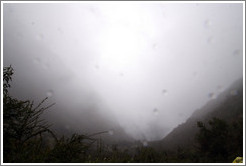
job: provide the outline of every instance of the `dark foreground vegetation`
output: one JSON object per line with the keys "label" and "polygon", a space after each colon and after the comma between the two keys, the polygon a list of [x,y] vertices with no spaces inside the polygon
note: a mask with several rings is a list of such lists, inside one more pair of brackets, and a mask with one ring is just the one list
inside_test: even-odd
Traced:
{"label": "dark foreground vegetation", "polygon": [[55,133],[41,116],[44,111],[50,108],[53,104],[44,107],[45,102],[47,102],[47,97],[36,106],[34,106],[34,102],[29,100],[25,101],[18,100],[9,94],[10,83],[12,79],[13,71],[13,67],[4,67],[3,80],[3,162],[6,163],[102,163],[106,162],[117,163],[167,163],[182,163],[187,162],[191,163],[206,162],[219,162],[223,163],[227,162],[231,163],[237,156],[243,156],[243,120],[242,116],[237,117],[234,121],[229,122],[218,118],[212,118],[206,123],[199,121],[197,123],[198,131],[194,139],[195,140],[191,147],[187,148],[180,147],[174,148],[172,150],[163,148],[159,149],[149,146],[134,145],[126,149],[119,148],[117,145],[105,145],[102,140],[94,138],[93,135],[89,136],[81,134],[74,134],[70,137],[66,136],[58,137]]}

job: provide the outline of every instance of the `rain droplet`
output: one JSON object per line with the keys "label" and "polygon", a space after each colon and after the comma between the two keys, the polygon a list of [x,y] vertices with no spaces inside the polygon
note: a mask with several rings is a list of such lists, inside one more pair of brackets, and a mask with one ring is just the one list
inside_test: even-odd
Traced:
{"label": "rain droplet", "polygon": [[58,26],[57,31],[62,34],[63,34],[63,30],[59,27]]}
{"label": "rain droplet", "polygon": [[167,90],[163,89],[162,92],[162,94],[167,95]]}
{"label": "rain droplet", "polygon": [[223,86],[222,85],[218,85],[217,88],[218,91],[221,92],[223,91]]}
{"label": "rain droplet", "polygon": [[19,38],[23,38],[24,37],[23,33],[19,32],[17,32],[17,37]]}
{"label": "rain droplet", "polygon": [[234,96],[238,95],[238,91],[236,90],[231,90],[230,93],[233,97]]}
{"label": "rain droplet", "polygon": [[99,65],[96,64],[94,67],[97,69],[99,69]]}
{"label": "rain droplet", "polygon": [[40,62],[41,62],[39,58],[36,58],[32,61],[36,64],[40,64]]}
{"label": "rain droplet", "polygon": [[184,117],[184,114],[182,113],[178,113],[179,118],[180,117]]}
{"label": "rain droplet", "polygon": [[41,67],[46,70],[50,67],[48,62],[42,62]]}
{"label": "rain droplet", "polygon": [[209,93],[208,96],[210,99],[215,99],[216,97],[217,96],[213,93]]}
{"label": "rain droplet", "polygon": [[153,111],[154,115],[158,115],[159,111],[156,107],[154,110],[153,108]]}
{"label": "rain droplet", "polygon": [[31,25],[35,25],[35,22],[33,21],[32,20]]}
{"label": "rain droplet", "polygon": [[53,92],[54,91],[50,90],[46,92],[46,96],[48,97],[52,97],[53,96]]}
{"label": "rain droplet", "polygon": [[193,77],[196,77],[197,76],[197,72],[193,72]]}
{"label": "rain droplet", "polygon": [[124,73],[120,72],[119,74],[122,78],[124,75]]}
{"label": "rain droplet", "polygon": [[240,53],[240,51],[241,50],[237,49],[233,51],[233,56],[238,56]]}
{"label": "rain droplet", "polygon": [[93,7],[89,7],[90,12],[95,13],[95,8]]}
{"label": "rain droplet", "polygon": [[214,41],[214,39],[211,35],[209,38],[208,36],[207,43],[213,43]]}
{"label": "rain droplet", "polygon": [[114,135],[114,131],[113,130],[109,130],[108,133],[110,135]]}
{"label": "rain droplet", "polygon": [[164,10],[162,13],[163,18],[166,18],[166,12]]}
{"label": "rain droplet", "polygon": [[211,21],[208,19],[204,21],[204,26],[205,28],[209,28],[211,25]]}
{"label": "rain droplet", "polygon": [[152,46],[153,49],[157,49],[157,47],[158,47],[156,43],[155,42]]}
{"label": "rain droplet", "polygon": [[143,141],[142,143],[144,147],[148,146],[148,142],[147,141]]}
{"label": "rain droplet", "polygon": [[35,37],[39,40],[43,40],[44,39],[44,35],[41,33],[39,34]]}

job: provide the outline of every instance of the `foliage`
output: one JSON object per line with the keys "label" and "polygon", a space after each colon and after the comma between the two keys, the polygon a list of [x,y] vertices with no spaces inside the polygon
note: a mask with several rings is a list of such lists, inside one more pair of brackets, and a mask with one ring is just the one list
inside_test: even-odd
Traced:
{"label": "foliage", "polygon": [[[85,157],[88,150],[92,143],[96,142],[95,141],[94,139],[87,137],[84,135],[73,134],[70,138],[65,139],[64,135],[62,138],[61,138],[50,152],[48,156],[48,159],[46,159],[46,162],[55,162],[59,163],[76,162],[84,162],[86,158]],[[87,140],[87,142],[83,141],[86,140]]]}
{"label": "foliage", "polygon": [[[42,100],[37,106],[34,106],[34,102],[29,100],[23,101],[14,98],[9,94],[10,82],[12,80],[13,70],[12,66],[4,68],[3,81],[3,90],[4,94],[3,99],[3,144],[4,142],[3,152],[4,162],[66,162],[66,161],[70,162],[75,161],[74,158],[81,157],[80,155],[85,153],[85,152],[94,140],[88,137],[81,135],[74,134],[71,138],[67,139],[63,138],[57,139],[56,135],[50,129],[50,125],[44,120],[40,118],[43,112],[55,104],[48,105],[46,108],[42,106],[47,99]],[[48,146],[47,139],[51,137],[54,141],[54,147],[52,148]],[[88,141],[89,140],[92,142],[88,143]],[[86,139],[87,143],[84,143]]]}
{"label": "foliage", "polygon": [[13,98],[9,93],[8,89],[11,87],[10,82],[12,79],[13,71],[13,67],[4,67],[3,82],[3,93],[4,91],[3,100],[3,130],[4,140],[3,138],[4,144],[4,162],[16,162],[14,161],[22,162],[26,161],[31,160],[36,157],[33,157],[33,153],[40,149],[42,144],[42,138],[44,133],[48,133],[52,135],[56,139],[55,135],[53,133],[49,128],[49,126],[44,120],[40,118],[40,115],[46,110],[52,106],[53,104],[46,107],[42,107],[42,104],[48,99],[46,98],[42,101],[35,107],[33,101],[23,101]]}
{"label": "foliage", "polygon": [[231,125],[229,125],[226,121],[216,118],[214,118],[208,122],[209,126],[208,128],[203,122],[197,122],[197,125],[200,129],[199,133],[196,135],[196,139],[199,143],[199,147],[198,151],[201,155],[202,156],[201,161],[203,162],[207,161],[214,162],[228,162],[232,161],[236,154],[237,155],[242,155],[242,135],[243,130],[238,130],[240,125],[241,124],[235,122]]}

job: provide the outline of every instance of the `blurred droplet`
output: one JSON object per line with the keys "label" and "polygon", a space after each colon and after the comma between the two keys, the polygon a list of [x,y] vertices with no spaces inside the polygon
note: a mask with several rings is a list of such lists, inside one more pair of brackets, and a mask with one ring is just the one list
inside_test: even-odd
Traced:
{"label": "blurred droplet", "polygon": [[96,9],[95,8],[91,6],[90,8],[89,6],[89,9],[91,13],[95,13]]}
{"label": "blurred droplet", "polygon": [[215,99],[216,97],[217,96],[213,93],[209,93],[208,96],[210,99]]}
{"label": "blurred droplet", "polygon": [[236,90],[231,90],[230,93],[233,97],[234,96],[238,95],[238,91]]}
{"label": "blurred droplet", "polygon": [[204,21],[204,26],[205,28],[209,28],[211,25],[211,21],[208,19]]}
{"label": "blurred droplet", "polygon": [[158,47],[156,43],[154,43],[152,47],[153,49],[157,49],[157,47]]}
{"label": "blurred droplet", "polygon": [[35,37],[39,40],[43,40],[44,39],[44,35],[41,33],[39,34]]}
{"label": "blurred droplet", "polygon": [[223,91],[223,86],[222,85],[218,85],[217,88],[218,91],[221,92]]}
{"label": "blurred droplet", "polygon": [[119,74],[122,78],[124,75],[124,73],[120,72]]}
{"label": "blurred droplet", "polygon": [[24,36],[22,32],[17,32],[17,37],[19,38],[23,38]]}
{"label": "blurred droplet", "polygon": [[49,64],[47,63],[43,63],[42,65],[43,69],[47,70],[49,68]]}
{"label": "blurred droplet", "polygon": [[32,20],[31,25],[35,25],[35,22],[33,21]]}
{"label": "blurred droplet", "polygon": [[113,130],[109,130],[108,133],[110,135],[114,135],[114,131]]}
{"label": "blurred droplet", "polygon": [[211,35],[209,38],[208,36],[207,43],[213,43],[214,41],[214,39]]}
{"label": "blurred droplet", "polygon": [[99,69],[99,65],[95,65],[95,68],[98,69]]}
{"label": "blurred droplet", "polygon": [[52,97],[53,96],[53,92],[54,91],[50,90],[46,92],[46,96],[48,97]]}
{"label": "blurred droplet", "polygon": [[180,117],[184,117],[184,114],[182,113],[178,113],[179,118]]}
{"label": "blurred droplet", "polygon": [[193,72],[193,77],[196,77],[197,76],[197,72]]}
{"label": "blurred droplet", "polygon": [[156,107],[154,110],[153,108],[153,111],[154,115],[158,115],[159,111]]}
{"label": "blurred droplet", "polygon": [[162,13],[162,17],[165,18],[166,18],[166,12],[164,10]]}
{"label": "blurred droplet", "polygon": [[233,51],[233,56],[238,56],[240,53],[240,51],[241,50],[237,49]]}
{"label": "blurred droplet", "polygon": [[33,61],[35,64],[40,64],[40,62],[41,62],[39,58],[34,58]]}
{"label": "blurred droplet", "polygon": [[163,89],[162,92],[163,95],[167,95],[167,90],[165,89]]}
{"label": "blurred droplet", "polygon": [[147,141],[144,141],[142,142],[143,146],[146,146],[144,147],[148,146],[148,142]]}
{"label": "blurred droplet", "polygon": [[61,34],[63,34],[63,30],[59,27],[58,26],[57,31]]}

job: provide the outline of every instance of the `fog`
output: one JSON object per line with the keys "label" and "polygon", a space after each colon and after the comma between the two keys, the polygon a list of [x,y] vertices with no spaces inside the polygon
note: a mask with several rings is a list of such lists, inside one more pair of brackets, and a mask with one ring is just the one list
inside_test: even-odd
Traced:
{"label": "fog", "polygon": [[119,126],[130,136],[136,139],[156,140],[162,138],[176,126],[184,122],[196,109],[200,108],[210,100],[214,100],[225,89],[236,80],[243,76],[243,3],[175,3],[153,2],[122,2],[49,3],[3,3],[3,66],[12,65],[15,70],[11,90],[12,95],[21,99],[31,99],[37,102],[48,96],[48,103],[57,103],[46,113],[49,120],[55,125],[61,124],[68,130],[78,130],[82,132],[92,133],[96,131],[110,130],[109,134],[113,136],[112,127]]}

